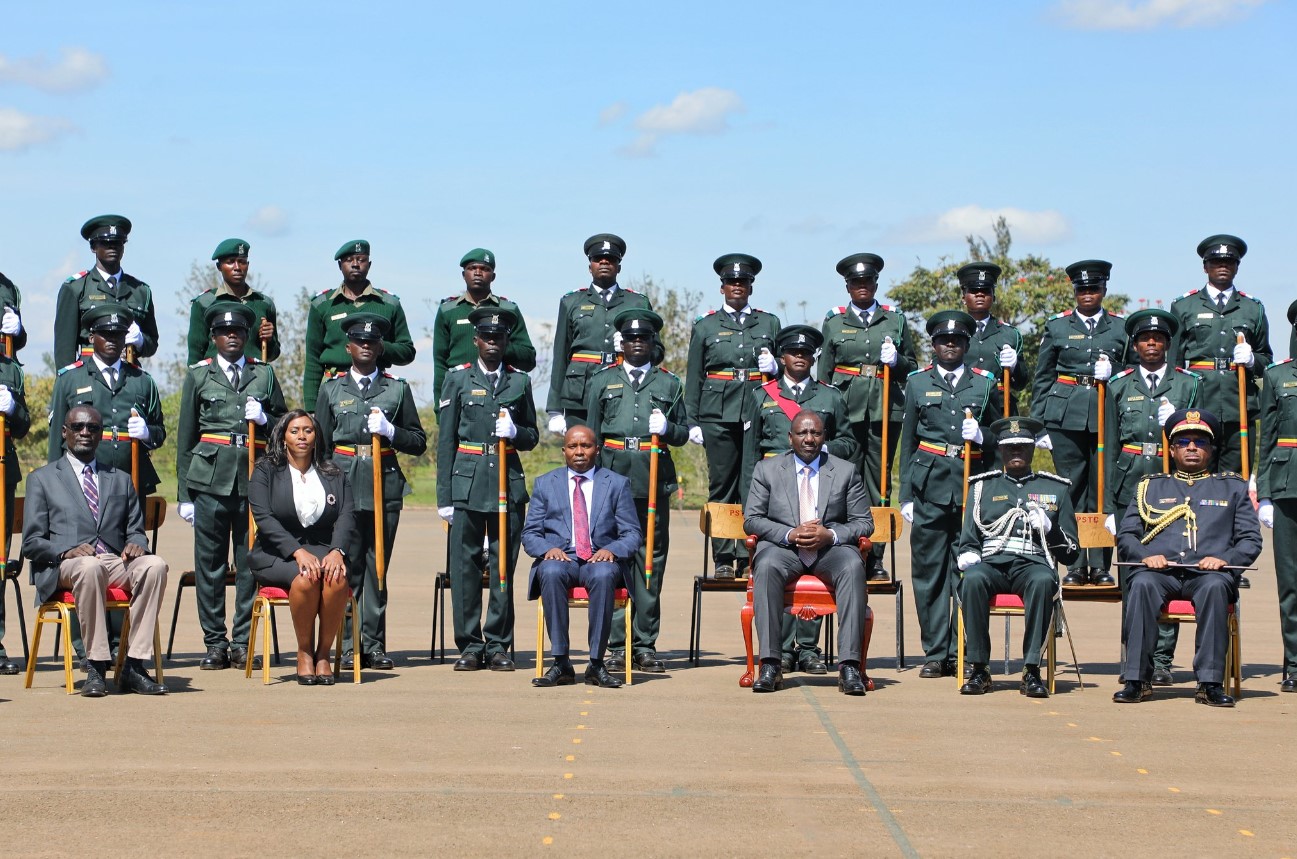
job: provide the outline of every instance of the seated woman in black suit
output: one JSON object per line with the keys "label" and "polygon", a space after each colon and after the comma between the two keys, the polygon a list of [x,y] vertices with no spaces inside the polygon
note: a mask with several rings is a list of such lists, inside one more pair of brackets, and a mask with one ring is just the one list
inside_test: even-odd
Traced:
{"label": "seated woman in black suit", "polygon": [[356,536],[351,488],[345,476],[322,449],[322,438],[313,416],[298,408],[282,416],[271,431],[265,455],[258,461],[248,484],[248,495],[258,531],[248,562],[259,585],[287,589],[297,641],[297,681],[304,685],[332,685],[335,681],[329,658],[349,599],[348,562]]}

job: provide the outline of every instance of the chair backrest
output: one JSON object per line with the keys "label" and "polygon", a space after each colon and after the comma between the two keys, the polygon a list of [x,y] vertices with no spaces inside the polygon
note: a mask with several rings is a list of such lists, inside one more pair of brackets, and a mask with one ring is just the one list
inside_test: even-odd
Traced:
{"label": "chair backrest", "polygon": [[144,499],[144,511],[145,529],[150,532],[149,545],[149,553],[156,553],[160,528],[165,520],[167,512],[167,501],[163,496],[153,495]]}
{"label": "chair backrest", "polygon": [[731,539],[742,540],[747,536],[743,526],[744,518],[742,504],[707,502],[700,513],[700,529],[707,539]]}
{"label": "chair backrest", "polygon": [[902,535],[904,528],[904,521],[897,509],[890,507],[871,507],[871,512],[874,523],[874,531],[869,539],[875,544],[883,544],[895,541]]}
{"label": "chair backrest", "polygon": [[[16,578],[21,570],[23,562],[22,543],[22,532],[24,521],[25,497],[16,497],[12,507],[12,529],[8,535],[9,539],[6,548],[6,563],[2,572],[8,577]],[[8,553],[12,548],[12,554]]]}

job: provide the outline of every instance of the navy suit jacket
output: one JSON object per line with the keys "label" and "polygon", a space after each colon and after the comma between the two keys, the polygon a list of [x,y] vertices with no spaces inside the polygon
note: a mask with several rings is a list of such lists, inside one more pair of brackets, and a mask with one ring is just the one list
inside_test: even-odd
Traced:
{"label": "navy suit jacket", "polygon": [[[535,558],[529,583],[529,600],[539,597],[539,583],[535,573],[536,565],[546,552],[553,548],[560,548],[575,560],[575,547],[572,535],[571,501],[567,466],[562,466],[536,478],[522,533],[522,545],[527,554]],[[628,565],[624,562],[642,547],[642,533],[634,506],[629,480],[605,468],[594,468],[590,518],[592,550],[606,549],[618,559],[624,580],[628,573]],[[623,586],[630,587],[627,580]]]}

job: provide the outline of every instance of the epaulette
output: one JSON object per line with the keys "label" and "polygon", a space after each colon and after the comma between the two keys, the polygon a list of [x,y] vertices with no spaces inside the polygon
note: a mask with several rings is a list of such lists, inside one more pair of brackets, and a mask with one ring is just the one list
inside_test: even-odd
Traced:
{"label": "epaulette", "polygon": [[1129,368],[1111,377],[1111,381],[1115,381],[1130,375],[1135,372],[1135,368]]}
{"label": "epaulette", "polygon": [[337,287],[331,287],[323,290],[311,297],[310,300],[311,304],[324,301],[330,293],[337,289]]}
{"label": "epaulette", "polygon": [[712,309],[698,316],[695,320],[695,324],[701,321],[705,318],[714,314],[718,312],[716,309]]}
{"label": "epaulette", "polygon": [[882,310],[890,312],[896,312],[899,306],[882,304],[880,302],[879,307]]}
{"label": "epaulette", "polygon": [[526,373],[511,365],[505,364],[505,368],[507,372],[514,373],[521,373],[525,375]]}
{"label": "epaulette", "polygon": [[449,368],[448,372],[462,371],[469,368],[474,365],[470,362]]}
{"label": "epaulette", "polygon": [[1290,358],[1279,361],[1275,361],[1268,365],[1266,369],[1270,369],[1279,366],[1292,362],[1294,359],[1290,357]]}
{"label": "epaulette", "polygon": [[390,291],[374,286],[370,283],[370,288],[376,292],[398,300],[399,302],[399,297]]}
{"label": "epaulette", "polygon": [[458,293],[449,296],[443,299],[441,303],[446,303],[456,301],[462,297],[462,293]]}
{"label": "epaulette", "polygon": [[191,299],[191,304],[196,304],[205,296],[214,294],[215,290],[212,288],[207,288]]}
{"label": "epaulette", "polygon": [[989,371],[976,367],[970,367],[969,369],[974,373],[989,379],[996,380],[997,376]]}
{"label": "epaulette", "polygon": [[69,371],[83,366],[85,362],[81,359],[61,368],[57,371],[57,375],[61,375]]}
{"label": "epaulette", "polygon": [[205,358],[193,364],[189,365],[189,369],[197,369],[201,367],[209,365],[213,362],[214,358]]}
{"label": "epaulette", "polygon": [[838,307],[833,307],[828,310],[825,317],[826,320],[830,319],[837,315],[841,315],[847,312],[847,306],[836,306]]}
{"label": "epaulette", "polygon": [[988,478],[1000,475],[1004,472],[1000,470],[992,470],[969,476],[969,484],[975,483]]}
{"label": "epaulette", "polygon": [[678,380],[679,378],[678,376],[668,369],[666,367],[658,365],[656,368],[661,372]]}
{"label": "epaulette", "polygon": [[245,364],[259,364],[266,363],[261,361],[257,358],[249,356],[245,356]]}
{"label": "epaulette", "polygon": [[403,377],[397,376],[390,373],[384,370],[381,374],[385,379],[396,381],[405,381]]}
{"label": "epaulette", "polygon": [[585,292],[591,287],[587,286],[581,288],[572,290],[565,294],[564,297],[565,298],[569,296],[579,293]]}
{"label": "epaulette", "polygon": [[1247,479],[1243,477],[1240,473],[1230,471],[1228,472],[1218,472],[1211,475],[1213,477],[1228,479],[1236,479],[1243,482],[1247,482]]}
{"label": "epaulette", "polygon": [[1187,375],[1197,380],[1201,381],[1203,377],[1199,373],[1180,367],[1175,367],[1174,370],[1179,373]]}
{"label": "epaulette", "polygon": [[634,290],[624,287],[618,284],[618,288],[630,294],[640,294]]}
{"label": "epaulette", "polygon": [[1106,314],[1115,319],[1123,319],[1125,318],[1124,314],[1114,312],[1105,310]]}
{"label": "epaulette", "polygon": [[1038,476],[1056,481],[1068,486],[1072,486],[1072,481],[1069,479],[1047,471],[1038,471],[1033,472]]}
{"label": "epaulette", "polygon": [[1056,314],[1050,317],[1050,321],[1057,319],[1064,318],[1068,317],[1074,314],[1074,309],[1069,309]]}
{"label": "epaulette", "polygon": [[1243,298],[1247,298],[1259,304],[1263,303],[1258,299],[1240,290],[1236,286],[1235,290],[1238,295]]}
{"label": "epaulette", "polygon": [[1179,296],[1176,300],[1182,299],[1191,297],[1200,292],[1202,288],[1200,287],[1188,291]]}
{"label": "epaulette", "polygon": [[65,281],[65,283],[70,283],[84,277],[89,274],[89,270],[83,270],[74,275],[68,277]]}
{"label": "epaulette", "polygon": [[921,373],[926,372],[932,369],[933,365],[930,364],[926,366],[915,370],[907,374],[907,378],[915,375]]}
{"label": "epaulette", "polygon": [[344,369],[334,371],[331,375],[328,376],[328,380],[335,380],[343,377],[347,374],[348,370]]}

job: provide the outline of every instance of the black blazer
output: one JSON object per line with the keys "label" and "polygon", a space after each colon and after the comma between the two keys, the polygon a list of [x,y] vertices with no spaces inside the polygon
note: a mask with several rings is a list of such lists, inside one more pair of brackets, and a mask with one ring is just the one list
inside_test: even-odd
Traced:
{"label": "black blazer", "polygon": [[319,473],[326,495],[326,506],[320,519],[309,527],[303,527],[299,521],[294,501],[289,464],[279,468],[273,467],[267,459],[258,461],[248,484],[248,496],[258,531],[249,559],[249,565],[254,570],[270,568],[278,561],[291,559],[296,550],[306,547],[342,550],[346,555],[349,569],[354,565],[357,554],[357,532],[355,526],[351,488],[345,475],[330,476]]}

